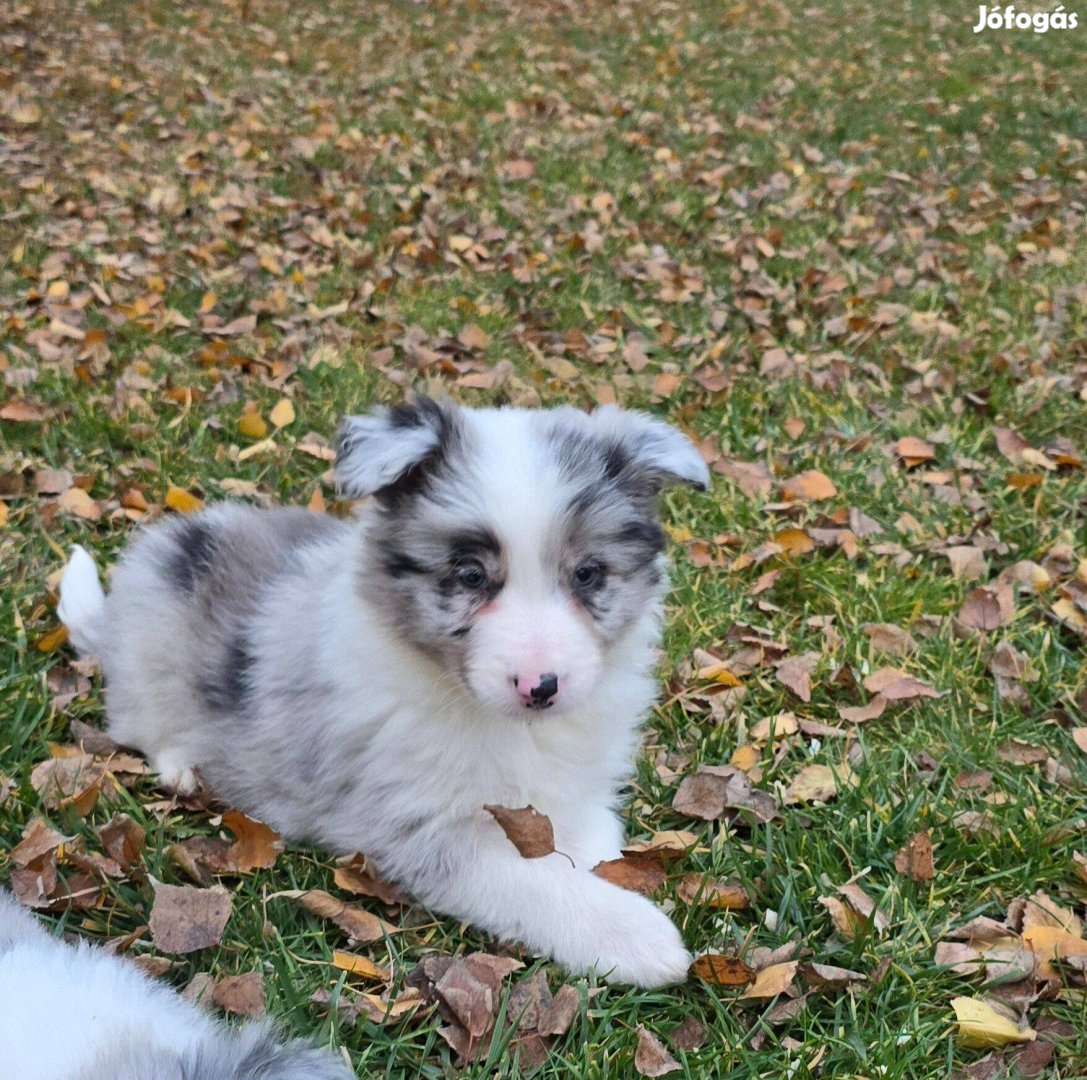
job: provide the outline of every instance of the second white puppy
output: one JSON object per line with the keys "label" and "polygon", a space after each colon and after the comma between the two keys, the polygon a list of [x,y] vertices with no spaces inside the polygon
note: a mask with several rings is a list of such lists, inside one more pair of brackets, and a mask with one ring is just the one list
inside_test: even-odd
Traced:
{"label": "second white puppy", "polygon": [[[650,901],[591,874],[596,863],[618,856],[624,833],[615,807],[632,767],[640,725],[655,697],[653,670],[667,570],[655,501],[666,484],[708,485],[707,467],[687,436],[646,415],[607,407],[595,411],[472,410],[426,399],[346,421],[337,458],[337,482],[350,497],[375,496],[354,524],[294,509],[263,511],[227,504],[152,527],[122,557],[106,600],[87,553],[77,549],[63,577],[61,613],[78,648],[98,654],[105,675],[110,734],[144,751],[167,782],[185,787],[197,768],[220,796],[292,837],[346,852],[363,850],[379,869],[429,905],[505,937],[516,938],[578,972],[594,967],[614,980],[652,986],[684,979],[690,959],[677,929]],[[559,854],[524,860],[483,806],[534,806],[552,819]]]}

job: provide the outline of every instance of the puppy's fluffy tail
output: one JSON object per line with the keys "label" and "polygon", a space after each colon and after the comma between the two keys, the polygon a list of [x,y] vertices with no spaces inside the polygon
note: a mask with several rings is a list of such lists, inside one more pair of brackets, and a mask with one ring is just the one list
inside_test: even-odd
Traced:
{"label": "puppy's fluffy tail", "polygon": [[83,547],[76,545],[61,578],[58,615],[68,630],[71,641],[82,655],[93,655],[99,652],[105,620],[105,594],[100,583],[96,566],[92,558]]}

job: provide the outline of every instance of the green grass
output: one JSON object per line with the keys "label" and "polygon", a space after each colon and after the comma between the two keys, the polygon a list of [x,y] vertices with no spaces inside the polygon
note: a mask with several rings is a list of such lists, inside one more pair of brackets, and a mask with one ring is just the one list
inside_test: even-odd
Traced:
{"label": "green grass", "polygon": [[[955,537],[991,542],[991,573],[1066,543],[1087,557],[1084,469],[1064,466],[1027,491],[1012,489],[992,429],[1013,426],[1038,450],[1087,430],[1084,301],[1082,32],[972,35],[977,10],[914,2],[892,6],[715,4],[375,3],[177,5],[89,0],[61,18],[44,2],[0,14],[0,102],[39,102],[41,119],[25,125],[0,108],[0,371],[50,412],[48,423],[0,422],[0,471],[8,514],[0,529],[0,770],[15,786],[0,807],[0,865],[40,806],[28,775],[75,719],[102,722],[101,687],[57,713],[44,680],[68,655],[35,648],[55,622],[45,581],[76,541],[109,562],[133,530],[115,500],[133,482],[157,505],[171,484],[217,499],[227,477],[254,483],[272,501],[334,500],[325,463],[296,448],[309,430],[329,437],[342,413],[416,389],[444,388],[465,402],[592,403],[604,393],[663,414],[732,457],[764,463],[777,478],[818,467],[837,484],[836,498],[786,515],[717,476],[711,496],[669,495],[668,523],[706,540],[727,533],[719,565],[699,568],[678,544],[662,678],[742,622],[822,657],[810,704],[797,702],[764,667],[744,678],[744,698],[720,725],[671,698],[652,716],[651,738],[686,768],[727,761],[757,720],[787,710],[826,724],[866,696],[831,682],[843,664],[861,677],[885,662],[869,648],[864,623],[912,625],[920,647],[903,666],[948,695],[897,709],[840,739],[800,739],[763,759],[764,787],[851,750],[861,782],[829,805],[790,810],[755,830],[697,825],[705,848],[680,864],[744,882],[755,899],[750,913],[674,908],[689,945],[700,953],[800,942],[813,959],[884,976],[858,991],[810,997],[797,1018],[773,1025],[764,1009],[700,984],[649,993],[609,987],[592,997],[538,1075],[548,1077],[630,1076],[639,1023],[663,1037],[690,1015],[708,1029],[702,1048],[678,1054],[684,1076],[941,1078],[980,1057],[954,1042],[949,999],[977,985],[933,966],[933,944],[944,930],[1041,888],[1083,912],[1084,891],[1071,857],[1083,847],[1087,760],[1067,734],[1085,705],[1084,638],[1050,615],[1056,595],[1020,595],[1013,623],[982,638],[958,634],[950,621],[967,592],[937,548]],[[346,982],[329,965],[337,933],[271,893],[333,885],[328,855],[292,846],[274,868],[231,881],[235,910],[220,946],[174,963],[169,979],[263,970],[271,1011],[294,1030],[347,1049],[360,1076],[441,1077],[452,1067],[435,1017],[339,1030],[308,997]],[[733,561],[783,528],[853,506],[884,526],[851,560],[828,550],[733,570]],[[423,955],[492,946],[475,932],[413,910],[404,933],[370,951],[401,979]],[[122,804],[149,832],[142,874],[182,883],[165,852],[180,837],[218,832],[204,815],[147,813],[152,784],[141,781]],[[860,872],[892,928],[847,944],[836,937],[818,897]],[[109,882],[101,909],[67,921],[89,937],[119,936],[146,922],[151,895],[145,876]],[[631,790],[631,834],[693,825],[670,810],[675,785],[643,759]],[[41,467],[70,468],[108,510],[95,524],[53,513],[30,481]],[[201,364],[200,301],[210,291],[223,321],[258,313],[258,329],[228,345],[250,365]],[[238,461],[237,421],[248,401],[266,413],[286,393],[298,414],[270,451]],[[1004,638],[1029,655],[1037,675],[1023,707],[1001,701],[987,666],[992,645]],[[935,436],[936,467],[969,486],[954,506],[888,450],[899,436]],[[1069,1021],[1080,1034],[1059,1048],[1049,1076],[1087,1073],[1087,1005],[1074,997],[1031,1009]],[[936,880],[916,885],[894,871],[894,852],[922,827],[936,842]],[[1008,764],[997,751],[1012,737],[1043,746],[1072,773],[1067,785],[1047,781],[1042,767]],[[511,378],[491,391],[460,387],[448,359],[480,369],[509,360]],[[86,819],[47,811],[49,823],[98,850],[94,830],[112,811],[100,806]],[[105,333],[109,356],[89,360],[53,320]],[[441,342],[474,321],[491,337],[483,355],[457,355]],[[467,1076],[521,1076],[502,1039]],[[994,772],[988,793],[960,789],[953,779],[969,768]],[[475,265],[452,252],[449,238],[466,234],[489,252]],[[956,827],[960,810],[988,811],[993,836]],[[153,298],[181,318],[145,323],[131,305]],[[622,347],[636,334],[645,339],[645,370],[628,367]],[[797,361],[784,376],[759,368],[773,347]],[[511,182],[501,168],[511,157],[531,160],[534,176]],[[881,329],[869,322],[883,304],[902,304],[903,318]],[[73,304],[41,302],[53,278],[69,284]],[[725,389],[707,390],[695,377],[710,365],[724,372]],[[653,389],[661,370],[684,376],[663,400]],[[909,314],[933,314],[950,332],[926,332]],[[759,574],[782,570],[769,590],[749,594]],[[169,388],[196,392],[191,408],[166,397]],[[421,364],[416,339],[448,360]],[[555,359],[573,362],[577,378],[555,375]]]}

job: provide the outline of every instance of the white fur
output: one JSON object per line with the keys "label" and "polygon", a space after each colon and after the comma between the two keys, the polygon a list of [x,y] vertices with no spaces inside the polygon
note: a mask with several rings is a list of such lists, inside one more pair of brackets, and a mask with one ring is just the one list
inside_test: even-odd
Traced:
{"label": "white fur", "polygon": [[[516,410],[463,411],[474,446],[460,493],[433,510],[436,525],[482,514],[501,541],[508,571],[506,588],[479,614],[462,679],[403,639],[359,587],[379,511],[370,506],[355,527],[341,526],[293,553],[290,573],[270,573],[243,625],[255,659],[252,698],[242,728],[200,706],[193,683],[221,650],[219,623],[205,621],[191,596],[180,594],[162,570],[174,550],[170,530],[154,529],[136,544],[114,573],[100,647],[113,737],[145,750],[155,767],[176,784],[198,767],[219,794],[290,835],[349,852],[360,850],[429,905],[549,955],[573,971],[595,968],[612,980],[654,986],[684,979],[690,958],[676,927],[651,901],[594,876],[592,867],[619,854],[624,831],[615,809],[637,750],[639,726],[655,699],[654,658],[660,632],[660,587],[618,640],[603,642],[549,573],[555,527],[571,495],[571,482],[540,449],[540,415]],[[707,470],[689,440],[656,421],[608,410],[591,419],[567,409],[565,419],[615,437],[632,424],[652,469],[704,484]],[[552,819],[559,854],[524,860],[483,807],[532,805]],[[207,510],[204,519],[227,548],[238,538],[250,563],[274,548],[270,517],[234,505]],[[409,429],[406,445],[386,445],[371,464],[348,461],[349,479],[372,489],[432,447],[427,434]],[[514,674],[532,679],[545,671],[559,674],[556,708],[528,716],[512,682]],[[349,423],[348,435],[382,436],[365,421]],[[73,640],[84,638],[80,608],[71,604]]]}
{"label": "white fur", "polygon": [[58,617],[68,627],[73,644],[82,653],[92,655],[97,653],[96,642],[101,630],[101,625],[105,604],[105,595],[100,583],[94,561],[84,548],[78,545],[73,548],[71,556],[62,576],[60,588],[61,598],[58,607]]}

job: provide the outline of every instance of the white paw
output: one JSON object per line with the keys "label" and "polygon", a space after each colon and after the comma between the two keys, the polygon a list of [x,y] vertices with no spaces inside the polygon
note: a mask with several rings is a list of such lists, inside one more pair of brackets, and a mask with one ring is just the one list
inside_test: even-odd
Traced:
{"label": "white paw", "polygon": [[679,931],[670,919],[650,901],[638,894],[615,888],[616,897],[605,914],[606,926],[596,928],[593,967],[610,982],[631,984],[647,988],[656,987],[685,981],[692,958],[685,946]]}
{"label": "white paw", "polygon": [[155,764],[159,779],[159,786],[181,796],[188,796],[193,794],[198,790],[200,785],[195,769],[189,766],[174,765],[160,760]]}

